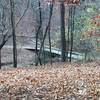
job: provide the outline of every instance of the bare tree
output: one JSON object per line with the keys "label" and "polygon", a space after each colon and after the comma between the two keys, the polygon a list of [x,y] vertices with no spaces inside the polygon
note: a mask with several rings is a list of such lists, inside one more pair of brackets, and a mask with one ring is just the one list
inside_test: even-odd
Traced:
{"label": "bare tree", "polygon": [[[38,44],[39,36],[41,31],[42,25],[42,15],[41,8],[41,4],[40,0],[38,0],[39,12],[39,26],[36,33],[36,49],[35,47],[36,52],[36,56],[38,56]],[[39,61],[41,66],[41,60],[39,56]]]}
{"label": "bare tree", "polygon": [[11,18],[10,16],[11,20],[12,33],[13,39],[13,67],[15,67],[16,69],[17,65],[17,51],[16,38],[16,33],[15,29],[21,20],[24,16],[27,10],[28,10],[29,4],[29,0],[28,0],[26,9],[25,10],[19,20],[15,26],[15,4],[14,0],[10,0],[11,14]]}
{"label": "bare tree", "polygon": [[49,54],[50,58],[50,62],[52,66],[52,58],[51,45],[51,26],[50,24],[48,31],[48,35],[49,43],[49,47],[50,53]]}
{"label": "bare tree", "polygon": [[12,35],[13,34],[7,34],[11,32],[9,30],[10,26],[10,23],[9,16],[10,18],[9,13],[9,8],[7,8],[8,3],[5,1],[1,1],[0,6],[0,69],[1,67],[1,50],[5,44]]}
{"label": "bare tree", "polygon": [[61,54],[62,62],[65,62],[66,60],[66,43],[65,30],[65,8],[64,3],[65,2],[61,1],[60,5],[61,19],[61,47],[62,45],[61,51],[62,53]]}
{"label": "bare tree", "polygon": [[71,63],[72,59],[72,55],[73,49],[73,45],[74,33],[74,22],[75,10],[75,6],[72,5],[70,9],[71,13],[70,11],[71,15],[70,18],[71,16],[70,23],[70,34],[71,32],[70,39],[71,37],[70,41],[71,39],[70,48],[70,56],[69,60]]}
{"label": "bare tree", "polygon": [[16,69],[17,65],[17,50],[16,43],[16,39],[15,26],[15,12],[14,7],[15,9],[14,0],[10,0],[11,14],[11,25],[12,29],[13,43],[13,67],[15,67]]}
{"label": "bare tree", "polygon": [[37,60],[36,65],[37,67],[39,59],[41,54],[42,48],[43,48],[45,39],[47,35],[48,31],[50,27],[52,17],[54,4],[52,1],[50,4],[50,6],[49,19],[48,23],[45,30],[42,42],[40,47],[40,51],[39,51]]}
{"label": "bare tree", "polygon": [[[6,0],[1,0],[0,3],[0,69],[1,67],[1,50],[6,43],[9,39],[10,38],[12,37],[11,28],[12,30],[11,26],[11,18],[12,20],[11,16],[14,17],[11,15],[10,17],[10,10],[11,12],[15,9],[11,8],[11,10],[8,5],[9,5],[9,2]],[[23,18],[28,9],[29,5],[29,1],[31,0],[27,0],[27,5],[24,11],[19,19],[16,24],[15,26],[14,24],[14,28],[17,28],[18,25]],[[14,32],[15,30],[16,29],[13,30]],[[10,3],[12,6],[11,2]],[[15,20],[14,18],[13,20]]]}

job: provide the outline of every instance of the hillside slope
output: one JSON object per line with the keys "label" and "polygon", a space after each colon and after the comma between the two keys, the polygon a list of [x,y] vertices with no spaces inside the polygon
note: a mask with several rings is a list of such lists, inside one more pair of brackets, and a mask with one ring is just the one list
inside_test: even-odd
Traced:
{"label": "hillside slope", "polygon": [[33,68],[35,66],[33,66],[29,68],[21,68],[5,70],[1,70],[0,73],[0,100],[99,100],[100,98],[100,61],[95,61],[95,62],[80,64],[75,64],[58,63],[51,65],[40,66]]}

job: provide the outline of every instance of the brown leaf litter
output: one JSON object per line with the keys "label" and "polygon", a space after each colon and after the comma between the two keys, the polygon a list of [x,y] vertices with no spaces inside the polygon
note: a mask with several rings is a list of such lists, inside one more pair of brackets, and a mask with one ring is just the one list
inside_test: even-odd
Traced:
{"label": "brown leaf litter", "polygon": [[74,64],[61,63],[57,63],[52,65],[52,66],[48,64],[43,67],[38,66],[38,68],[21,68],[6,70],[1,70],[0,73],[0,100],[100,100],[100,63],[99,61],[95,61],[90,63],[77,64],[73,63]]}

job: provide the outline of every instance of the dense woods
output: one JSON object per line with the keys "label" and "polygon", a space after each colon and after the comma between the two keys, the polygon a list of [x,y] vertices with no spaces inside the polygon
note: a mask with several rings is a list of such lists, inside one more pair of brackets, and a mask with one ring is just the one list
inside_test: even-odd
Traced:
{"label": "dense woods", "polygon": [[[94,60],[99,59],[100,44],[99,31],[99,5],[98,0],[89,0],[91,1],[84,0],[78,1],[80,0],[36,0],[38,1],[32,0],[27,0],[21,1],[17,0],[6,0],[2,1],[2,0],[0,2],[0,39],[1,37],[0,44],[0,60],[1,64],[0,65],[2,65],[2,48],[5,47],[12,47],[13,57],[12,56],[13,67],[17,67],[17,64],[19,60],[20,56],[18,58],[17,50],[19,50],[19,47],[24,48],[27,50],[32,50],[30,51],[33,55],[33,59],[32,63],[36,65],[40,64],[40,65],[44,64],[48,62],[55,62],[61,59],[60,61],[65,62],[72,62]],[[27,41],[28,37],[32,39]],[[23,38],[27,38],[26,40]],[[29,45],[26,44],[28,43]]]}
{"label": "dense woods", "polygon": [[0,100],[99,100],[100,98],[100,0],[0,0]]}

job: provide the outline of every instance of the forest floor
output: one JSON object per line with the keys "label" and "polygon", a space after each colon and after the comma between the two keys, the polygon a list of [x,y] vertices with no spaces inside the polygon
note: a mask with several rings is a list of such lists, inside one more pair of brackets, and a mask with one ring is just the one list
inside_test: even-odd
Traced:
{"label": "forest floor", "polygon": [[52,65],[52,66],[48,64],[44,66],[38,66],[36,67],[34,66],[22,68],[18,68],[14,69],[15,68],[5,69],[6,70],[2,69],[0,72],[0,100],[100,100],[100,62],[99,60],[97,61],[85,63],[74,63],[70,64],[66,63],[56,63]]}

